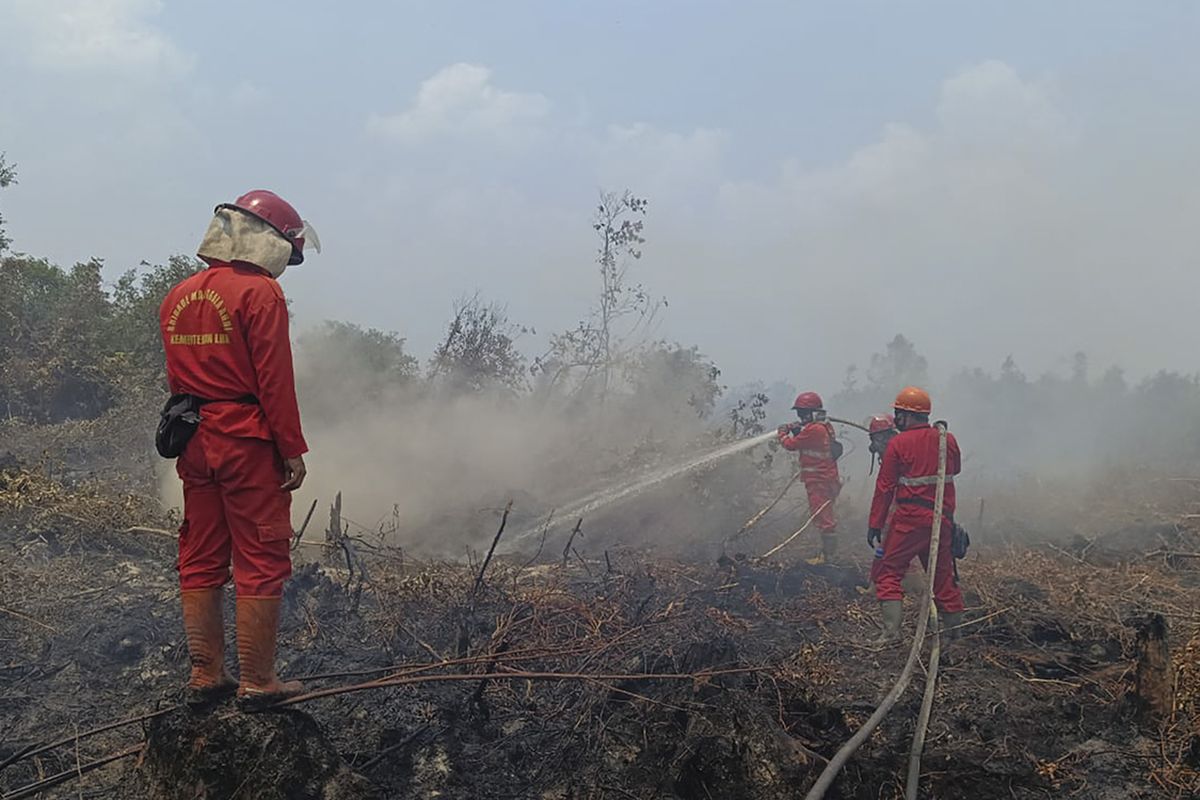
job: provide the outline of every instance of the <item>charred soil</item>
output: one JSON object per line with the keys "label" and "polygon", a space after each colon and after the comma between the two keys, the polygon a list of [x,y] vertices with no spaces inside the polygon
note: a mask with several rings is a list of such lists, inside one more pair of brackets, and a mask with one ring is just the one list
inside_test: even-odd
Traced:
{"label": "charred soil", "polygon": [[[876,632],[874,602],[861,585],[865,564],[809,568],[786,549],[776,561],[681,562],[626,548],[591,553],[582,543],[565,567],[557,556],[495,559],[476,589],[480,564],[417,563],[398,551],[357,549],[363,570],[346,571],[346,553],[307,548],[287,589],[281,637],[280,672],[305,678],[314,695],[291,707],[247,714],[222,704],[200,715],[179,707],[187,660],[173,570],[174,542],[154,529],[152,506],[134,498],[69,489],[31,473],[11,469],[0,487],[0,758],[3,797],[58,773],[68,777],[46,797],[599,798],[800,798],[832,754],[868,716],[900,671],[904,649],[875,650],[863,644]],[[1117,542],[1109,546],[1015,549],[971,554],[961,567],[969,608],[964,638],[947,650],[923,764],[922,796],[947,799],[1190,797],[1200,795],[1198,560],[1140,553]],[[920,698],[920,672],[916,684],[838,778],[829,797],[898,798]],[[1171,711],[1155,717],[1136,696],[1140,634],[1153,611],[1168,630]],[[76,739],[103,724],[145,715],[148,719]],[[1177,530],[1170,551],[1196,551]],[[93,771],[90,762],[122,752],[126,757]]]}

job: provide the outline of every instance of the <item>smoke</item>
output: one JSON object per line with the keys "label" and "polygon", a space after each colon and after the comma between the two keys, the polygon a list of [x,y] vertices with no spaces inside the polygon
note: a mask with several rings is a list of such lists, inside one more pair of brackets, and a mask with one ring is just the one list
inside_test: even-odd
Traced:
{"label": "smoke", "polygon": [[[411,357],[390,360],[405,365],[380,381],[380,348],[363,348],[364,342],[380,343],[378,332],[357,330],[350,337],[330,335],[333,327],[302,334],[295,354],[298,391],[310,450],[308,481],[295,498],[295,517],[316,497],[325,505],[340,491],[352,533],[369,538],[379,534],[418,553],[461,556],[465,545],[476,547],[495,531],[501,509],[513,499],[512,528],[539,525],[554,508],[566,508],[581,497],[718,443],[730,430],[711,416],[711,401],[720,390],[711,367],[696,350],[650,343],[623,358],[605,387],[595,379],[551,382],[543,378],[515,388],[503,384],[463,381],[422,374]],[[698,523],[708,504],[693,497],[658,511],[658,526],[669,534]],[[750,455],[732,468],[746,486],[757,473]],[[721,498],[725,520],[741,512],[736,498]],[[653,530],[631,529],[626,539],[639,543],[653,537]],[[729,465],[721,465],[709,475],[730,476]],[[401,340],[392,339],[389,346],[395,354]],[[569,528],[575,520],[558,519]]]}
{"label": "smoke", "polygon": [[[624,491],[635,479],[663,474],[732,438],[732,415],[739,415],[738,436],[789,420],[793,386],[750,384],[722,392],[710,364],[693,350],[654,344],[628,363],[604,394],[587,385],[505,387],[494,383],[468,392],[459,383],[423,376],[411,356],[400,356],[401,370],[382,370],[378,351],[359,347],[378,333],[358,330],[354,339],[330,335],[330,328],[302,336],[295,355],[301,406],[310,447],[308,483],[295,496],[296,523],[315,498],[321,508],[308,534],[319,539],[328,505],[340,491],[351,534],[402,546],[419,555],[460,557],[466,548],[485,546],[507,501],[514,501],[510,533],[536,529],[555,511],[551,535],[559,543],[576,520],[568,515],[596,496],[621,498],[616,504],[587,507],[584,529],[588,548],[616,544],[710,556],[796,469],[792,456],[765,444],[637,492]],[[1131,385],[1117,369],[1091,376],[1085,355],[1078,354],[1067,369],[1030,378],[1010,359],[993,371],[972,367],[941,378],[912,342],[899,335],[857,368],[848,368],[840,390],[821,389],[831,415],[856,421],[889,410],[897,389],[910,383],[928,387],[934,398],[934,418],[947,419],[964,452],[963,473],[957,481],[961,521],[984,527],[976,541],[1055,538],[1153,524],[1155,502],[1177,507],[1200,454],[1200,380],[1169,372]],[[864,522],[873,486],[864,433],[843,427],[846,452],[839,465],[845,486],[837,505],[844,535],[851,543]],[[803,489],[799,487],[759,528],[762,536],[781,539],[806,517]],[[178,481],[171,475],[163,481],[164,493],[178,501]],[[535,548],[538,539],[526,537],[521,549]]]}

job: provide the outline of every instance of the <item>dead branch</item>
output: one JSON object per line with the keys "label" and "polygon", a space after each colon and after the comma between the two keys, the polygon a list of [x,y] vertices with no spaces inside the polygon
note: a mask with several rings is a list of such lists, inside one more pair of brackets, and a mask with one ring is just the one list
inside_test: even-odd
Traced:
{"label": "dead branch", "polygon": [[831,500],[827,500],[811,514],[807,521],[795,532],[784,541],[763,555],[761,558],[769,558],[789,544],[806,530],[820,513],[830,504]]}
{"label": "dead branch", "polygon": [[76,744],[82,740],[102,733],[153,719],[182,707],[177,704],[151,712],[113,722],[42,745],[16,753],[0,764],[0,770],[20,761],[35,757],[49,751],[68,744]]}
{"label": "dead branch", "polygon": [[314,498],[312,503],[301,526],[295,534],[291,549],[295,551],[299,546],[309,523],[314,513],[318,503],[318,499]]}
{"label": "dead branch", "polygon": [[580,517],[571,533],[565,546],[563,552],[562,567],[565,568],[569,560],[569,556],[573,549],[572,546],[575,537],[580,534],[583,517]]}
{"label": "dead branch", "polygon": [[730,544],[738,539],[757,523],[778,504],[802,475],[802,471],[797,471],[774,499],[758,512],[747,520],[736,533],[726,539],[724,543],[726,545]]}
{"label": "dead branch", "polygon": [[[594,674],[523,671],[515,671],[490,674],[491,680],[500,678],[533,681],[605,681],[680,680],[701,681],[726,675],[743,674],[767,671],[771,667],[744,667],[686,673],[601,673]],[[481,677],[476,674],[449,673],[432,675],[406,676],[398,678],[386,678],[355,684],[317,690],[255,709],[255,714],[263,711],[287,707],[318,699],[370,690],[427,683],[444,682],[477,681]]]}
{"label": "dead branch", "polygon": [[513,505],[513,501],[511,498],[507,503],[503,512],[500,524],[480,569],[472,589],[470,601],[472,606],[479,590],[482,585],[485,575],[498,543],[505,529],[509,515]]}
{"label": "dead branch", "polygon": [[37,795],[53,787],[77,778],[108,764],[140,753],[148,743],[143,741],[132,747],[90,762],[79,764],[72,768],[19,788],[10,793],[0,796],[0,800],[19,800]]}
{"label": "dead branch", "polygon": [[32,624],[55,633],[59,632],[57,629],[23,613],[10,609],[4,607],[0,607],[0,613],[4,613],[16,618],[21,619]]}
{"label": "dead branch", "polygon": [[551,509],[542,530],[541,536],[538,547],[533,556],[526,562],[522,565],[521,570],[527,569],[535,563],[539,557],[544,547],[547,535],[553,519],[555,510]]}

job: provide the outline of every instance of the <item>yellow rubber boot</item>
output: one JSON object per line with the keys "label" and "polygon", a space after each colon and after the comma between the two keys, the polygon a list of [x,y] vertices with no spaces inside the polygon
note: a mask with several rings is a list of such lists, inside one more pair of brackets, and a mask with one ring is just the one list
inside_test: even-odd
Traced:
{"label": "yellow rubber boot", "polygon": [[202,706],[232,694],[237,685],[224,666],[224,635],[222,597],[222,588],[181,591],[183,621],[188,643],[191,666],[191,675],[185,691],[185,702],[191,706]]}
{"label": "yellow rubber boot", "polygon": [[240,681],[237,691],[239,702],[246,704],[264,704],[300,694],[305,689],[299,681],[281,681],[275,673],[275,662],[281,598],[277,597],[239,597],[237,601],[237,635],[240,670]]}
{"label": "yellow rubber boot", "polygon": [[832,563],[837,549],[837,539],[836,534],[828,534],[822,533],[821,538],[822,552],[817,556],[811,558],[806,561],[809,565],[819,565]]}

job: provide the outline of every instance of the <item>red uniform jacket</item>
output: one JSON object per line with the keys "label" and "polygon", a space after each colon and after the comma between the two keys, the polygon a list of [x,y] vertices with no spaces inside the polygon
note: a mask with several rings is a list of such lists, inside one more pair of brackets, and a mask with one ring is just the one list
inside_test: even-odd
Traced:
{"label": "red uniform jacket", "polygon": [[798,451],[802,480],[806,482],[839,482],[838,466],[832,456],[831,446],[835,436],[832,425],[827,422],[810,422],[802,427],[797,434],[780,434],[779,440],[784,449],[791,451]]}
{"label": "red uniform jacket", "polygon": [[[887,526],[889,509],[895,500],[895,509],[892,521],[896,527],[902,523],[921,524],[928,529],[932,524],[938,466],[939,433],[935,427],[925,424],[907,429],[894,437],[885,450],[877,480],[870,514],[869,527],[881,529]],[[943,501],[943,519],[950,520],[956,508],[956,497],[953,479],[961,471],[961,457],[959,448],[953,434],[947,434],[946,480]]]}
{"label": "red uniform jacket", "polygon": [[168,384],[171,392],[191,394],[206,400],[231,401],[252,394],[258,403],[216,402],[202,407],[204,424],[225,436],[273,440],[283,458],[293,458],[306,453],[295,390],[286,301],[276,280],[254,267],[217,263],[181,282],[168,293],[160,309],[160,322],[166,356]]}

